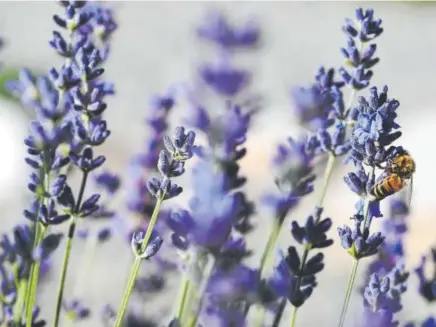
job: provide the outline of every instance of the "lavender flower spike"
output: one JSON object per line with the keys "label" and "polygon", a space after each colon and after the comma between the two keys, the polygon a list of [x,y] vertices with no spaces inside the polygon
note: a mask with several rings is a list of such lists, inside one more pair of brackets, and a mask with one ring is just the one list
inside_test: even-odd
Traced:
{"label": "lavender flower spike", "polygon": [[379,58],[374,57],[376,47],[375,43],[369,44],[368,48],[363,49],[365,44],[375,39],[383,32],[383,28],[381,27],[382,21],[374,18],[374,12],[371,8],[365,11],[361,8],[356,9],[356,22],[347,18],[343,31],[349,36],[347,47],[340,50],[346,59],[346,65],[352,68],[349,70],[343,67],[338,70],[344,82],[350,86],[355,90],[360,90],[368,86],[374,73],[369,69],[379,62]]}
{"label": "lavender flower spike", "polygon": [[353,230],[347,226],[342,227],[338,227],[338,232],[340,239],[342,247],[354,258],[358,260],[364,257],[375,255],[380,247],[384,240],[384,236],[380,233],[375,233],[369,236],[368,231],[361,233],[361,222],[355,219],[355,225]]}
{"label": "lavender flower spike", "polygon": [[185,127],[177,127],[174,139],[167,139],[166,144],[169,147],[172,154],[177,153],[177,155],[172,155],[166,150],[161,150],[157,164],[158,169],[161,175],[160,181],[156,178],[149,180],[148,184],[149,190],[156,199],[156,203],[145,235],[139,234],[134,235],[132,239],[132,248],[135,255],[135,259],[129,279],[119,311],[113,327],[121,327],[130,296],[133,290],[134,282],[138,274],[142,259],[149,259],[157,253],[161,246],[163,241],[161,237],[157,236],[152,240],[154,228],[155,228],[161,207],[163,201],[176,196],[181,193],[181,188],[175,184],[171,184],[171,179],[184,173],[185,161],[191,157],[192,149],[194,145],[195,133],[191,132],[185,133]]}

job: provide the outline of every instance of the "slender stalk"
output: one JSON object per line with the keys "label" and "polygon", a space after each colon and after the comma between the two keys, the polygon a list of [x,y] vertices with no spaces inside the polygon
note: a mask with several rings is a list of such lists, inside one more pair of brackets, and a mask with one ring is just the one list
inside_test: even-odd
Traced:
{"label": "slender stalk", "polygon": [[[98,237],[94,234],[88,236],[85,247],[85,250],[82,262],[79,267],[80,267],[77,273],[79,277],[77,277],[75,287],[73,291],[72,299],[79,299],[82,295],[87,282],[89,278],[86,278],[91,270],[92,262],[94,255],[98,242]],[[70,327],[74,327],[77,319],[72,318],[68,319],[65,325]]]}
{"label": "slender stalk", "polygon": [[[187,278],[190,278],[187,276],[198,276],[201,270],[201,280],[197,283],[200,283],[204,280],[205,270],[208,267],[205,267],[205,253],[197,248],[192,254],[189,258],[189,262],[186,273]],[[186,317],[186,313],[190,314],[190,311],[193,310],[193,303],[198,299],[199,293],[196,287],[196,283],[189,282],[188,287],[186,291],[186,296],[184,306],[183,305],[180,321],[181,325],[185,327],[185,320],[192,317]],[[206,264],[207,264],[211,261],[207,261]],[[195,270],[195,272],[192,271]]]}
{"label": "slender stalk", "polygon": [[[28,279],[26,292],[25,299],[25,304],[24,313],[26,320],[26,322],[29,318],[28,311],[29,313],[29,307],[31,307],[30,303],[32,279],[33,277],[33,272],[35,268],[35,261],[33,261],[30,267],[29,275]],[[38,246],[39,234],[40,234],[39,229],[39,225],[40,225],[38,221],[34,221],[34,240],[33,249],[34,249]],[[39,208],[38,210],[38,218],[39,216]],[[40,203],[39,206],[40,208]],[[26,325],[27,327],[27,322]]]}
{"label": "slender stalk", "polygon": [[[262,275],[269,267],[270,259],[276,242],[279,236],[282,224],[275,221],[274,224],[273,229],[270,234],[264,251],[261,259],[260,266],[260,274]],[[262,326],[263,324],[265,312],[263,307],[259,306],[257,311],[258,313],[256,318],[258,326]],[[248,304],[245,309],[245,315],[247,314],[250,307]]]}
{"label": "slender stalk", "polygon": [[287,299],[285,298],[283,298],[280,303],[279,306],[279,307],[275,316],[272,324],[271,327],[279,327],[283,314],[285,308],[287,303]]}
{"label": "slender stalk", "polygon": [[293,310],[291,316],[292,317],[291,320],[290,327],[295,327],[296,321],[297,312],[298,308],[297,307],[293,307]]}
{"label": "slender stalk", "polygon": [[338,327],[342,327],[345,321],[346,314],[351,296],[352,291],[355,279],[357,272],[359,260],[355,258],[353,265],[348,281],[347,289],[341,313],[340,320],[338,326]]}
{"label": "slender stalk", "polygon": [[327,193],[328,186],[331,178],[336,158],[334,154],[333,153],[329,153],[328,157],[328,161],[324,172],[323,183],[323,185],[318,199],[317,206],[318,207],[323,207],[325,197]]}
{"label": "slender stalk", "polygon": [[[33,272],[35,268],[36,261],[32,261],[30,268],[25,297],[25,306],[24,311],[25,317],[28,321],[29,316],[31,320],[31,314],[27,314],[33,310],[33,304],[31,305],[30,301],[31,293],[32,291],[30,286],[32,285],[32,279],[34,275]],[[34,232],[34,237],[33,250],[34,248],[35,250],[39,243],[40,239],[41,229],[40,231],[41,224],[40,224],[37,219],[33,224]],[[41,203],[42,199],[39,199],[38,204],[37,213],[37,217],[39,217],[41,207]]]}
{"label": "slender stalk", "polygon": [[86,278],[91,270],[92,265],[94,257],[98,244],[98,235],[92,234],[88,236],[86,241],[85,250],[82,262],[78,271],[78,275],[77,282],[73,291],[73,298],[77,298],[83,295],[86,285],[88,278]]}
{"label": "slender stalk", "polygon": [[180,286],[179,299],[177,302],[178,304],[175,316],[179,321],[182,321],[184,309],[186,305],[188,295],[190,287],[190,282],[186,272],[185,272]]}
{"label": "slender stalk", "polygon": [[19,266],[18,264],[14,264],[13,269],[15,285],[16,285],[16,289],[18,290],[17,299],[14,306],[13,311],[13,320],[15,324],[21,324],[21,318],[27,295],[27,293],[28,281],[24,279],[19,280]]}
{"label": "slender stalk", "polygon": [[[317,204],[317,207],[321,208],[323,206],[329,183],[332,175],[334,164],[336,158],[333,153],[329,153],[328,161],[326,167],[324,174],[323,182],[323,186],[320,193]],[[305,248],[303,253],[301,262],[300,269],[303,269],[306,263],[308,256],[309,252],[311,249],[311,244],[308,244]],[[296,320],[296,316],[298,308],[294,306],[291,322],[292,326],[294,325]],[[295,289],[296,290],[300,289],[301,280],[302,276],[298,276]],[[318,217],[314,224],[318,222]]]}
{"label": "slender stalk", "polygon": [[187,324],[188,327],[195,327],[197,323],[203,303],[208,283],[211,276],[215,267],[216,260],[212,257],[209,260],[208,264],[204,273],[198,294],[199,298],[193,313],[190,317]]}
{"label": "slender stalk", "polygon": [[[128,302],[134,286],[139,270],[142,259],[137,255],[133,264],[129,278],[122,301],[114,326],[115,327],[120,327],[122,323],[125,312],[127,308]],[[165,194],[163,194],[162,197],[157,200],[150,222],[147,229],[146,234],[142,243],[141,249],[141,253],[144,252],[150,240],[154,227],[156,223]]]}
{"label": "slender stalk", "polygon": [[263,253],[260,264],[260,273],[262,274],[268,267],[269,259],[274,248],[274,246],[277,240],[280,233],[281,225],[283,225],[276,222],[275,222],[272,230],[268,239],[267,244]]}
{"label": "slender stalk", "polygon": [[[351,273],[350,274],[348,281],[347,289],[343,305],[341,312],[340,320],[338,326],[338,327],[342,327],[345,321],[345,318],[349,303],[351,296],[352,291],[358,268],[359,258],[356,258],[354,261]],[[371,201],[368,199],[366,199],[364,209],[364,214],[363,229],[367,228],[366,227],[366,223],[369,218],[369,208]]]}
{"label": "slender stalk", "polygon": [[65,284],[69,261],[71,253],[72,243],[74,238],[78,216],[79,211],[81,206],[88,177],[88,173],[84,171],[82,178],[81,184],[77,201],[75,210],[73,214],[70,219],[70,223],[68,231],[67,240],[63,261],[61,268],[61,275],[57,293],[56,307],[53,326],[58,327],[59,322]]}
{"label": "slender stalk", "polygon": [[[30,283],[28,286],[28,294],[27,301],[25,309],[26,323],[26,327],[32,327],[32,320],[33,310],[34,304],[36,300],[36,292],[38,283],[40,266],[41,263],[40,260],[36,260],[33,264],[33,269],[31,270]],[[47,228],[46,226],[42,226],[39,232],[38,238],[36,242],[37,246],[41,243],[44,238]],[[38,222],[37,226],[40,224]]]}
{"label": "slender stalk", "polygon": [[[336,157],[331,153],[329,153],[328,161],[326,167],[324,174],[323,185],[319,197],[317,204],[318,207],[322,207],[328,187],[329,183],[333,170],[334,164]],[[262,263],[266,264],[267,258],[269,253],[271,253],[280,231],[280,227],[273,231],[272,236],[268,241],[266,250],[262,258],[261,265],[262,270]],[[302,269],[306,263],[311,247],[309,243],[305,248],[302,258],[301,265]],[[262,313],[259,313],[258,320],[258,324],[260,327],[263,323],[264,317],[264,311],[265,310],[261,309]],[[297,280],[297,285],[295,289],[298,289],[301,282],[301,276]],[[294,308],[293,318],[291,319],[295,320],[294,315],[295,317],[297,308]]]}

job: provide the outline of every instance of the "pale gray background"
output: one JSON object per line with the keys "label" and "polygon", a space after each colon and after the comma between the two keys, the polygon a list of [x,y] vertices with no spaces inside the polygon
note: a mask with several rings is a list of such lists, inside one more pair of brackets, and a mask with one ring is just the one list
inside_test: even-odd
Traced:
{"label": "pale gray background", "polygon": [[[116,82],[117,96],[110,100],[107,118],[113,134],[104,149],[108,158],[107,167],[125,170],[128,158],[139,149],[146,134],[142,121],[146,115],[149,96],[157,92],[163,92],[173,83],[192,79],[193,69],[199,58],[209,58],[212,52],[195,38],[194,27],[209,9],[226,9],[234,21],[252,17],[258,20],[264,28],[265,46],[257,55],[247,55],[240,59],[241,65],[253,69],[255,76],[255,89],[260,90],[266,98],[266,106],[249,137],[249,153],[243,163],[246,174],[250,177],[249,192],[252,199],[257,199],[267,188],[273,188],[268,163],[275,144],[289,135],[296,135],[297,131],[292,119],[288,91],[290,87],[311,82],[318,65],[337,66],[342,62],[338,47],[346,44],[346,39],[340,28],[346,16],[353,16],[357,3],[337,2],[324,3],[282,2],[111,2],[117,11],[119,29],[114,36],[110,61],[107,66],[107,77]],[[415,180],[414,211],[411,221],[411,231],[407,239],[410,266],[416,265],[420,256],[436,238],[435,199],[434,187],[436,183],[434,142],[436,135],[436,30],[435,9],[432,5],[417,6],[410,3],[370,3],[384,20],[385,32],[378,42],[378,54],[382,61],[375,69],[374,83],[378,86],[389,84],[391,96],[401,101],[400,121],[404,132],[403,143],[416,158],[418,167]],[[6,39],[7,45],[0,55],[1,60],[8,65],[36,67],[45,70],[60,62],[47,44],[54,26],[51,16],[60,9],[52,2],[36,2],[1,1],[0,6],[0,35]],[[3,214],[0,229],[7,232],[21,217],[20,212],[26,201],[24,167],[21,163],[24,150],[21,140],[26,134],[26,123],[13,105],[4,102],[0,128],[3,145],[0,206]],[[309,302],[299,311],[298,326],[335,326],[342,301],[351,264],[350,258],[335,244],[327,253],[327,268],[320,276],[319,286]],[[118,305],[132,257],[128,244],[117,239],[99,249],[93,262],[94,268],[85,287],[86,303],[96,310],[106,303]],[[343,171],[336,171],[327,199],[326,211],[338,225],[346,222],[352,213],[355,196],[346,190],[342,181]],[[432,310],[416,297],[415,287],[416,281],[413,277],[406,301],[406,308],[402,315],[418,319]],[[59,271],[55,269],[51,276],[52,281],[44,285],[40,300],[45,316],[51,317]],[[170,289],[167,293],[151,299],[142,310],[160,316],[168,311],[155,311],[158,304],[167,305],[175,298],[175,289]],[[267,212],[261,211],[258,220],[260,227],[249,239],[249,246],[259,249],[265,243]],[[84,243],[79,241],[75,244],[66,295],[71,294]],[[314,198],[306,200],[294,217],[303,217],[310,211]],[[357,296],[352,299],[352,312],[357,314],[362,300]],[[286,230],[279,242],[284,246],[292,241]],[[182,105],[173,118],[174,123],[178,122],[185,112]],[[97,313],[85,326],[99,326]],[[62,254],[63,248],[55,254],[58,263]],[[189,187],[189,180],[184,179],[181,183]],[[170,283],[177,285],[177,276]],[[122,208],[122,196],[117,204]],[[176,202],[181,203],[187,198],[183,197]],[[289,325],[285,316],[284,325]]]}

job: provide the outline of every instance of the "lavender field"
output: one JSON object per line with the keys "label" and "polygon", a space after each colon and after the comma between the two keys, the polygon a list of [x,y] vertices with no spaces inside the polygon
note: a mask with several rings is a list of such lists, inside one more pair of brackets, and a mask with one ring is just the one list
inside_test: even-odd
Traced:
{"label": "lavender field", "polygon": [[[259,201],[265,194],[276,190],[271,162],[279,143],[285,143],[288,136],[297,137],[308,130],[298,120],[291,98],[291,88],[313,84],[318,67],[341,67],[344,61],[339,48],[347,46],[347,38],[341,29],[347,17],[354,17],[356,7],[373,8],[376,16],[382,18],[384,32],[376,39],[379,62],[372,70],[371,86],[389,86],[389,97],[400,101],[397,120],[403,133],[399,143],[410,152],[416,162],[411,212],[407,218],[408,230],[404,237],[405,266],[411,273],[407,283],[408,290],[402,297],[403,309],[395,315],[402,326],[411,321],[419,322],[430,316],[436,318],[435,303],[426,303],[418,291],[418,279],[414,270],[436,244],[436,154],[433,144],[436,138],[436,7],[405,2],[186,2],[171,1],[158,2],[111,1],[103,4],[113,9],[117,27],[110,39],[110,54],[105,65],[104,79],[115,83],[116,94],[105,100],[109,106],[103,115],[112,134],[96,152],[107,157],[103,168],[123,176],[121,188],[110,201],[110,207],[117,212],[119,230],[108,241],[96,246],[80,237],[74,240],[64,295],[67,300],[77,295],[91,311],[91,315],[75,325],[94,327],[103,326],[101,310],[107,303],[116,309],[120,304],[134,258],[127,230],[140,222],[142,217],[127,207],[127,203],[138,196],[132,193],[139,177],[131,163],[134,156],[142,152],[152,134],[151,128],[144,122],[153,113],[149,100],[156,95],[164,95],[175,90],[184,94],[172,109],[166,134],[172,136],[175,126],[184,125],[190,116],[193,102],[205,100],[212,115],[221,112],[226,103],[204,87],[186,93],[188,85],[201,85],[197,70],[202,63],[220,60],[216,47],[197,36],[196,27],[206,24],[209,13],[220,11],[235,25],[243,25],[248,21],[254,21],[261,30],[260,46],[237,54],[232,59],[235,66],[253,73],[248,93],[262,96],[260,110],[252,118],[245,145],[248,154],[240,160],[241,172],[248,180],[243,187],[248,199],[259,204],[251,219],[255,228],[245,237],[247,247],[254,253],[243,262],[252,267],[258,266],[267,240],[273,213]],[[337,160],[325,198],[323,216],[332,218],[332,226],[328,234],[335,243],[324,250],[325,268],[317,277],[317,287],[304,305],[299,308],[296,326],[337,326],[353,260],[340,245],[337,227],[351,222],[358,196],[350,191],[343,177],[354,168],[352,164],[344,165],[342,158]],[[51,66],[60,67],[64,59],[58,56],[48,44],[56,27],[51,16],[56,13],[62,16],[64,9],[52,1],[1,1],[0,6],[0,35],[5,44],[0,53],[3,69],[26,67],[45,74]],[[4,143],[0,174],[0,209],[3,215],[0,231],[9,234],[16,224],[25,222],[22,213],[32,200],[32,195],[27,189],[29,169],[24,162],[26,151],[23,141],[28,135],[29,115],[24,113],[20,104],[9,100],[0,100],[0,135]],[[174,270],[165,274],[165,287],[159,292],[138,292],[132,295],[129,308],[136,314],[146,316],[166,327],[173,315],[181,273]],[[38,289],[37,303],[48,326],[52,326],[65,238],[50,258],[50,267]],[[313,193],[301,199],[301,203],[287,216],[276,245],[285,250],[289,245],[297,245],[290,232],[291,219],[303,223],[311,212],[319,196],[326,159],[322,156],[314,169],[317,176]],[[366,275],[365,268],[374,258],[362,259],[351,298],[345,326],[357,327],[362,313],[363,301],[359,291]],[[191,186],[191,170],[199,159],[195,157],[186,162],[186,173],[176,180],[184,189],[182,194],[164,203],[167,208],[185,208],[188,200],[195,191]],[[77,229],[97,233],[107,222],[102,220],[84,219],[79,221]],[[141,265],[140,276],[162,273],[152,258]],[[81,181],[81,171],[73,171],[67,182],[74,189],[78,189]],[[178,261],[170,239],[166,237],[160,251],[167,251],[172,260]],[[291,304],[284,309],[281,326],[290,326]],[[255,309],[249,311],[247,326],[257,327]],[[207,133],[197,133],[196,144],[207,145]],[[371,231],[382,230],[382,217],[371,224]],[[381,202],[382,212],[388,217],[389,200]],[[54,231],[66,232],[69,226],[65,224],[53,227]],[[82,254],[91,249],[93,254],[88,263]],[[364,88],[357,95],[369,97],[369,88]],[[237,96],[231,100],[244,101],[249,96]],[[429,261],[428,276],[436,272]],[[214,322],[204,322],[203,327],[214,326]],[[125,327],[153,326],[144,323]],[[58,326],[70,327],[66,321]],[[384,327],[379,324],[365,327]]]}

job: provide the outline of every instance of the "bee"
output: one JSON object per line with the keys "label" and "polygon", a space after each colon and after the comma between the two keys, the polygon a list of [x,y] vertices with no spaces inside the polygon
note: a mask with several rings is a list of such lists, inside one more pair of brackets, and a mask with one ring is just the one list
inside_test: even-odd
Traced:
{"label": "bee", "polygon": [[385,168],[385,177],[375,184],[369,193],[379,201],[403,189],[406,184],[410,181],[410,189],[408,201],[410,205],[413,188],[413,175],[416,169],[416,165],[414,160],[407,151],[401,148],[391,159],[389,159]]}

